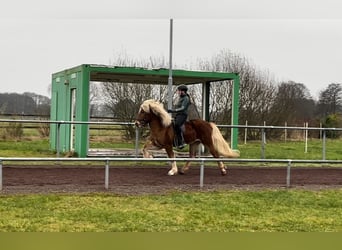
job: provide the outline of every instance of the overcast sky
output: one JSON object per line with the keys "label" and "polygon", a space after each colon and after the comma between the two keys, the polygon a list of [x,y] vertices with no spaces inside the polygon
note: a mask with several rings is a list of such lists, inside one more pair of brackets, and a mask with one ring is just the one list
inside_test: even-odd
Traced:
{"label": "overcast sky", "polygon": [[312,1],[308,0],[289,0],[285,1],[269,0],[242,0],[238,1],[216,0],[165,0],[120,0],[75,1],[67,0],[52,1],[42,0],[12,0],[0,8],[0,92],[32,92],[49,96],[48,87],[51,81],[51,74],[81,64],[109,64],[115,55],[123,51],[135,58],[147,58],[151,56],[163,56],[168,59],[169,55],[169,19],[174,18],[173,57],[174,63],[179,65],[195,63],[198,58],[209,58],[224,48],[245,56],[256,66],[269,71],[279,81],[293,81],[305,84],[315,98],[319,92],[331,83],[342,83],[342,2],[338,0]]}

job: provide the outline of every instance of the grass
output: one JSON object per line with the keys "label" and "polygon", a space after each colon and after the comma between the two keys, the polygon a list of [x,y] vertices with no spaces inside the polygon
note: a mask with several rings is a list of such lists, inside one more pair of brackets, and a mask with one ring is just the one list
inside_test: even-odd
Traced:
{"label": "grass", "polygon": [[[0,195],[0,232],[342,232],[342,189],[332,189],[318,191],[288,190],[231,191],[209,192],[191,192],[187,193],[175,192],[163,195],[143,195],[121,196],[106,193],[98,194],[68,194]],[[322,148],[320,140],[310,140],[307,154],[304,151],[304,142],[275,142],[269,141],[266,145],[266,158],[321,159]],[[46,138],[41,140],[0,141],[0,157],[53,157],[56,153],[49,150],[49,142]],[[261,142],[249,142],[245,145],[239,145],[242,158],[260,158]],[[342,140],[327,140],[327,159],[342,159]],[[133,143],[112,144],[112,142],[101,141],[96,145],[130,148]]]}
{"label": "grass", "polygon": [[[322,141],[317,139],[312,139],[308,141],[307,153],[304,152],[304,141],[290,141],[286,142],[269,140],[265,146],[265,159],[297,159],[318,160],[322,160]],[[34,138],[25,138],[19,141],[17,140],[0,141],[0,157],[55,157],[57,152],[50,150],[49,139]],[[111,137],[108,139],[90,139],[90,148],[105,148],[112,149],[116,148],[120,149],[134,149],[135,145],[135,141],[123,142],[122,140],[116,141]],[[257,141],[248,141],[247,144],[239,144],[240,158],[247,159],[261,159],[261,142]],[[326,160],[342,160],[342,140],[338,140],[326,139]],[[237,166],[244,165],[256,165],[253,163],[245,163],[236,163]],[[72,164],[84,164],[88,165],[93,163],[85,162],[75,162]],[[216,163],[208,161],[207,166],[216,166]],[[278,164],[272,163],[265,163],[263,166],[270,165],[275,166]],[[306,166],[306,164],[300,164],[298,163],[294,166]],[[148,162],[147,164],[151,165],[155,164],[155,162]],[[187,152],[187,147],[183,150],[183,152]],[[143,146],[140,143],[140,148]],[[38,162],[34,164],[39,164]]]}
{"label": "grass", "polygon": [[[311,139],[308,141],[307,152],[305,152],[305,145],[303,141],[290,141],[286,142],[278,141],[268,141],[265,147],[265,159],[299,159],[322,160],[323,156],[322,150],[323,148],[323,144],[322,140],[316,139]],[[255,141],[247,142],[247,144],[241,144],[238,146],[241,154],[240,157],[243,158],[252,158],[256,159],[261,158],[262,153],[262,147],[261,142]],[[326,139],[326,159],[333,160],[342,160],[342,139]]]}
{"label": "grass", "polygon": [[38,140],[28,140],[14,141],[16,140],[10,141],[0,141],[0,156],[5,157],[54,157],[56,153],[52,151],[48,148],[50,148],[49,141],[48,139],[40,139]]}
{"label": "grass", "polygon": [[[51,157],[55,156],[55,152],[50,150],[49,139],[47,138],[43,139],[39,136],[38,129],[26,128],[23,131],[23,138],[19,140],[14,140],[0,141],[0,156],[7,157]],[[276,141],[268,140],[264,147],[264,157],[267,159],[301,159],[320,160],[324,157],[322,152],[323,144],[322,140],[316,139],[309,139],[308,141],[307,152],[305,152],[305,145],[304,140],[290,141]],[[95,126],[91,125],[89,142],[90,148],[126,148],[133,149],[135,146],[135,142],[131,141],[127,142],[123,140],[121,126],[109,126],[101,127],[101,130]],[[241,154],[240,158],[260,159],[262,156],[262,148],[261,141],[248,141],[247,144],[240,143],[238,146]],[[326,139],[326,152],[325,158],[328,160],[342,160],[342,139]],[[5,130],[3,127],[0,132],[5,134]],[[109,130],[104,130],[103,128],[107,128]]]}
{"label": "grass", "polygon": [[65,195],[52,194],[48,195],[24,195],[0,196],[0,232],[7,232],[342,232],[342,190],[334,190],[317,191],[291,190],[237,191],[197,193],[183,193],[177,192],[166,195],[122,196],[107,194]]}
{"label": "grass", "polygon": [[[304,153],[303,142],[292,142],[288,143],[276,142],[271,142],[266,145],[265,154],[266,158],[279,158],[306,159],[310,158],[315,159],[321,159],[322,155],[322,148],[320,140],[314,140],[310,142],[308,153]],[[3,155],[12,156],[25,155],[23,156],[32,155],[44,155],[48,156],[55,153],[49,150],[49,139],[24,140],[19,141],[18,140],[6,141],[0,141],[0,153]],[[238,145],[242,158],[260,158],[261,154],[261,146],[260,142],[254,142],[256,141]],[[94,148],[134,148],[134,142],[114,142],[98,141],[96,142],[91,142],[90,146]],[[342,140],[335,140],[333,141],[328,141],[328,150],[327,155],[331,158],[342,159]]]}

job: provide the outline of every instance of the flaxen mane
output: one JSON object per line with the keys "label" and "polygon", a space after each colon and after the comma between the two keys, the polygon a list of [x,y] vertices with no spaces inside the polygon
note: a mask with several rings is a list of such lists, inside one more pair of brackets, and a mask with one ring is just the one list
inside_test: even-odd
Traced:
{"label": "flaxen mane", "polygon": [[164,127],[171,125],[171,117],[166,111],[163,106],[163,104],[155,100],[151,99],[149,100],[147,100],[142,103],[141,108],[141,109],[145,111],[143,112],[150,113],[150,109],[156,116],[160,117],[162,123]]}

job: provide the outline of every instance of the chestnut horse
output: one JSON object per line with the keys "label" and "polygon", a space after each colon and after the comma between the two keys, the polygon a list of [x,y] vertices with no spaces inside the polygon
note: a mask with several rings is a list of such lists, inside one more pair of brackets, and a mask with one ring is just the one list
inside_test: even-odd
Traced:
{"label": "chestnut horse", "polygon": [[[145,100],[142,104],[137,115],[135,123],[136,127],[141,127],[149,125],[150,129],[150,136],[149,138],[143,147],[142,151],[144,158],[152,157],[147,150],[154,148],[165,149],[169,158],[174,158],[175,154],[173,150],[173,144],[175,133],[174,131],[171,117],[164,108],[162,104],[154,100]],[[208,148],[213,157],[218,158],[221,156],[225,157],[234,158],[239,157],[239,152],[232,150],[224,139],[220,131],[214,123],[205,121],[200,119],[195,119],[186,122],[183,131],[184,140],[189,146],[189,157],[195,157],[198,145],[201,143]],[[171,166],[172,166],[167,175],[175,175],[179,172],[175,161],[172,161]],[[217,162],[222,175],[226,175],[227,172],[223,162]],[[179,173],[183,174],[190,168],[190,161],[187,161],[184,167]]]}

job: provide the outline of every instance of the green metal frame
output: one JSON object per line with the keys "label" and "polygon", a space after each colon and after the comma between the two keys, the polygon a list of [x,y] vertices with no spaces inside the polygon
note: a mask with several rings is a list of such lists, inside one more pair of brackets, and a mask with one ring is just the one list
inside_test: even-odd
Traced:
{"label": "green metal frame", "polygon": [[[79,66],[65,70],[52,74],[51,121],[71,121],[72,94],[72,90],[76,91],[76,107],[73,119],[77,121],[85,122],[89,121],[89,81],[112,82],[143,83],[156,84],[168,84],[169,69],[150,69],[130,67],[121,67],[84,64]],[[218,81],[233,80],[232,112],[231,121],[231,125],[238,125],[239,107],[239,90],[240,82],[239,75],[235,73],[217,72],[189,71],[185,70],[172,70],[173,85],[203,83],[203,119],[208,120],[210,83]],[[67,152],[71,150],[72,124],[60,124],[59,135],[57,135],[58,128],[58,124],[51,124],[50,133],[50,145],[51,149],[63,152]],[[86,157],[88,152],[89,144],[89,129],[87,124],[76,124],[74,137],[75,141],[73,150],[77,153],[79,157]],[[238,137],[238,128],[231,128],[231,144],[233,149],[237,149]],[[57,148],[58,143],[60,148]]]}

